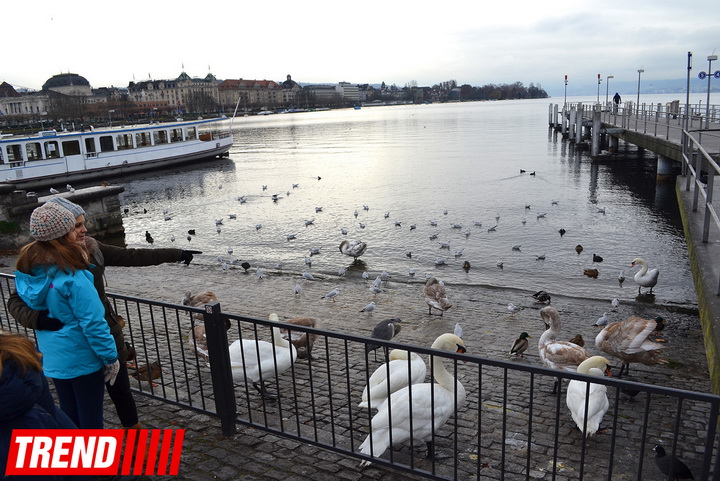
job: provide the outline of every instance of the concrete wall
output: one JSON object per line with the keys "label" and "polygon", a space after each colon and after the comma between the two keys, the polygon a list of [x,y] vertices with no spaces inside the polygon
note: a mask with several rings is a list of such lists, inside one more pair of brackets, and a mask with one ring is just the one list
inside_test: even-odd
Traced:
{"label": "concrete wall", "polygon": [[[124,243],[124,229],[119,198],[119,194],[126,189],[121,186],[97,186],[78,190],[73,193],[67,193],[57,194],[83,207],[86,212],[86,218],[89,234],[98,238],[113,239],[114,243]],[[18,249],[32,240],[29,234],[29,221],[32,211],[50,199],[52,195],[44,196],[28,195],[26,190],[15,190],[14,186],[7,184],[0,184],[0,221],[3,228],[0,238],[0,250],[14,250]]]}

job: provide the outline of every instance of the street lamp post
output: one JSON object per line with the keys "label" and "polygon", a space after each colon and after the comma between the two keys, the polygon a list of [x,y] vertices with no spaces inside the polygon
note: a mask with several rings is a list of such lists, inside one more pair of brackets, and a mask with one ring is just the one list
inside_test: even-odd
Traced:
{"label": "street lamp post", "polygon": [[707,76],[708,80],[707,95],[706,104],[706,108],[705,129],[709,129],[709,116],[710,102],[711,80],[712,77],[720,78],[720,69],[713,74],[711,65],[713,61],[718,59],[718,55],[710,55],[707,57],[708,63],[708,70],[707,74],[704,72],[700,72],[698,76],[702,80]]}
{"label": "street lamp post", "polygon": [[612,75],[608,75],[606,78],[606,104],[608,104],[609,96],[609,79],[611,79],[615,77]]}
{"label": "street lamp post", "polygon": [[567,94],[568,76],[566,75],[565,74],[564,79],[565,92],[564,103],[564,109],[566,108],[567,100]]}
{"label": "street lamp post", "polygon": [[598,80],[597,97],[597,101],[596,101],[599,105],[599,96],[601,80],[601,74],[599,74],[597,76]]}
{"label": "street lamp post", "polygon": [[108,110],[108,112],[110,128],[112,127],[112,114],[116,111],[114,110]]}
{"label": "street lamp post", "polygon": [[638,83],[637,94],[636,111],[636,115],[639,115],[639,108],[640,102],[639,104],[640,92],[640,85],[641,75],[644,71],[644,69],[638,69]]}

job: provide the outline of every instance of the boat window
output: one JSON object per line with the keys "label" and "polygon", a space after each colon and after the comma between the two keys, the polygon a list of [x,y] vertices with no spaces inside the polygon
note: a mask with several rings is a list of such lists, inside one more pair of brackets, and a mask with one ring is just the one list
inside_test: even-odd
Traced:
{"label": "boat window", "polygon": [[71,141],[66,141],[62,142],[63,152],[65,156],[72,155],[78,155],[81,153],[80,148],[80,144],[78,140],[73,140]]}
{"label": "boat window", "polygon": [[58,158],[60,155],[59,149],[57,141],[48,141],[44,143],[45,149],[46,158]]}
{"label": "boat window", "polygon": [[136,145],[139,147],[147,146],[151,145],[151,141],[150,134],[149,132],[139,132],[137,133],[136,134]]}
{"label": "boat window", "polygon": [[4,155],[2,150],[0,147],[0,164],[4,164],[5,163],[4,160]]}
{"label": "boat window", "polygon": [[186,140],[193,140],[197,138],[197,134],[196,127],[192,126],[194,127],[188,127],[187,129],[186,136]]}
{"label": "boat window", "polygon": [[132,139],[132,134],[121,134],[116,136],[117,149],[120,150],[130,149],[133,148]]}
{"label": "boat window", "polygon": [[26,144],[26,156],[27,160],[42,160],[42,150],[39,142],[34,142]]}
{"label": "boat window", "polygon": [[114,147],[113,140],[112,136],[107,135],[109,136],[102,136],[99,138],[100,142],[100,146],[101,152],[105,152],[114,151]]}
{"label": "boat window", "polygon": [[12,144],[7,146],[6,153],[7,151],[7,158],[8,162],[19,162],[23,161],[21,150],[21,144]]}
{"label": "boat window", "polygon": [[154,143],[155,145],[168,143],[168,139],[167,132],[168,131],[162,130],[158,131],[153,131]]}
{"label": "boat window", "polygon": [[171,132],[171,142],[179,142],[183,140],[182,129],[180,128],[173,128],[175,129],[171,129],[170,134]]}
{"label": "boat window", "polygon": [[86,152],[89,154],[94,153],[96,152],[95,139],[96,138],[86,138],[85,140],[85,144]]}

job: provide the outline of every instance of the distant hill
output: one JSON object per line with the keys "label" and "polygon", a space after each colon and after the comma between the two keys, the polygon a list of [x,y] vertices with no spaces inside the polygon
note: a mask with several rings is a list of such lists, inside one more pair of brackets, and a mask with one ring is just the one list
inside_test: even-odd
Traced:
{"label": "distant hill", "polygon": [[[687,79],[651,80],[647,80],[641,79],[640,90],[640,94],[684,94],[686,91]],[[632,95],[637,93],[637,79],[630,81],[616,81],[612,78],[610,82],[609,96],[613,96],[616,91],[622,96]],[[569,82],[567,92],[568,96],[582,96],[593,95],[597,93],[597,83],[590,83],[574,85]],[[690,79],[690,93],[703,93],[707,92],[707,80],[700,80],[696,75]],[[542,84],[550,96],[557,97],[562,97],[564,94],[564,85],[561,84],[558,88],[547,88],[547,84]],[[716,92],[720,92],[720,82],[715,81],[711,83],[711,93]],[[600,86],[600,96],[604,100],[606,90],[604,77],[603,82]]]}

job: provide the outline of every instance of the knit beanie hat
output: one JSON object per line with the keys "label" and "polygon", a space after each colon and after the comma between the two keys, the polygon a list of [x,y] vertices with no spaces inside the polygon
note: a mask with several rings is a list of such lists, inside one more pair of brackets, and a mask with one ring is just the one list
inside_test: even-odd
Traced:
{"label": "knit beanie hat", "polygon": [[30,233],[37,241],[47,241],[60,238],[74,229],[75,223],[75,216],[67,209],[56,203],[48,202],[32,211],[30,221]]}
{"label": "knit beanie hat", "polygon": [[60,205],[71,212],[75,219],[81,215],[86,215],[84,209],[78,205],[70,201],[63,197],[55,196],[51,198],[46,202],[51,202],[56,203]]}

